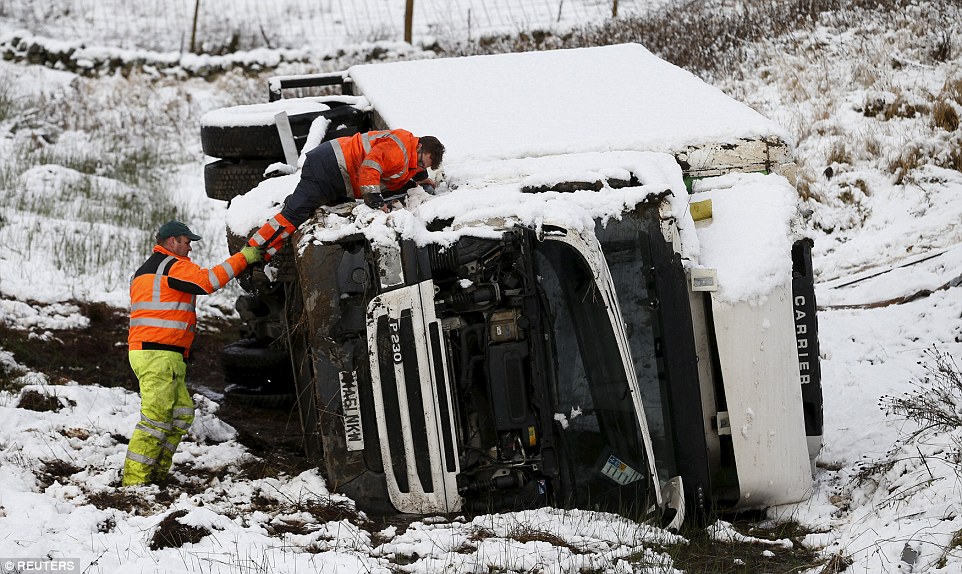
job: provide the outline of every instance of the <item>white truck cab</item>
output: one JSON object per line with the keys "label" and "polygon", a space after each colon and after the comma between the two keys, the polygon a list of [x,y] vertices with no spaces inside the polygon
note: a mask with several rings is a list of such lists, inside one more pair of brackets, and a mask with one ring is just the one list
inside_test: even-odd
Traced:
{"label": "white truck cab", "polygon": [[[386,214],[358,204],[322,209],[297,232],[289,256],[251,282],[252,299],[268,297],[275,301],[241,305],[252,330],[289,350],[308,453],[323,462],[330,485],[373,511],[413,513],[496,510],[548,504],[612,510],[659,518],[665,525],[716,506],[748,508],[799,501],[811,491],[813,462],[821,446],[821,394],[810,242],[795,235],[796,199],[790,138],[780,126],[636,44],[606,47],[360,65],[338,74],[277,78],[270,83],[276,110],[299,100],[282,98],[284,88],[336,83],[347,93],[331,107],[340,117],[361,118],[355,129],[402,129],[439,138],[447,148],[437,191],[411,190],[403,205]],[[242,238],[273,213],[297,183],[297,173],[260,182],[253,190],[232,197],[227,223],[234,238]],[[341,136],[351,126],[334,122],[320,109],[328,130]],[[287,135],[288,148],[303,146],[303,134]],[[281,141],[291,130],[281,115],[277,121]],[[227,128],[218,110],[218,136]]]}

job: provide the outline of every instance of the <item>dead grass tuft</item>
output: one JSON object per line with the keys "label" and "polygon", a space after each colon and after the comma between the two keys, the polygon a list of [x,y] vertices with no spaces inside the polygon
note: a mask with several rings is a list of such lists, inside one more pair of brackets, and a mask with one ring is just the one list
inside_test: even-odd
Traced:
{"label": "dead grass tuft", "polygon": [[957,171],[962,172],[962,146],[957,146],[948,153],[947,161],[944,163],[943,167]]}
{"label": "dead grass tuft", "polygon": [[793,542],[790,547],[762,542],[720,542],[712,538],[706,528],[687,527],[681,533],[689,542],[667,546],[665,550],[673,559],[675,568],[688,572],[706,572],[726,574],[752,574],[762,572],[797,572],[808,571],[822,564],[815,551],[800,542],[810,532],[794,522],[777,523],[769,527],[762,527],[753,522],[738,519],[731,525],[742,534],[761,540],[771,541],[788,539]]}
{"label": "dead grass tuft", "polygon": [[107,534],[113,531],[116,527],[116,520],[112,517],[108,517],[97,524],[97,532],[103,534]]}
{"label": "dead grass tuft", "polygon": [[57,459],[41,461],[44,469],[38,474],[38,478],[41,493],[55,482],[66,484],[70,476],[81,471],[81,468],[69,462]]}
{"label": "dead grass tuft", "polygon": [[841,554],[834,554],[819,572],[819,574],[839,574],[847,570],[853,563],[851,559]]}
{"label": "dead grass tuft", "polygon": [[276,516],[266,527],[271,535],[278,536],[289,534],[301,535],[308,534],[317,530],[321,524],[343,520],[348,520],[362,528],[371,526],[371,522],[362,516],[358,512],[348,501],[336,499],[330,497],[314,498],[299,501],[277,502],[258,494],[252,501],[252,510],[259,510],[270,513],[286,514],[305,513],[310,515],[311,519]]}
{"label": "dead grass tuft", "polygon": [[80,428],[71,428],[67,429],[62,429],[58,433],[67,438],[75,438],[81,440],[86,440],[90,438],[90,431],[86,429]]}
{"label": "dead grass tuft", "polygon": [[956,532],[949,544],[950,548],[962,548],[962,528]]}
{"label": "dead grass tuft", "polygon": [[942,129],[951,132],[957,130],[960,124],[959,114],[954,105],[945,99],[941,98],[934,103],[932,110],[932,121],[933,127]]}
{"label": "dead grass tuft", "polygon": [[356,509],[348,501],[326,497],[322,498],[311,499],[299,503],[293,506],[295,510],[309,513],[314,518],[319,522],[328,522],[337,521],[345,519],[357,522],[364,522]]}
{"label": "dead grass tuft", "polygon": [[57,396],[39,392],[31,389],[21,393],[17,406],[19,408],[40,412],[58,412],[65,406],[76,406],[75,402],[69,399],[62,400]]}
{"label": "dead grass tuft", "polygon": [[522,543],[533,542],[544,542],[554,546],[566,548],[576,554],[584,553],[583,551],[572,547],[569,543],[559,536],[544,530],[527,526],[520,526],[509,533],[507,537]]}
{"label": "dead grass tuft", "polygon": [[947,79],[943,87],[941,94],[944,98],[949,99],[962,106],[962,76]]}
{"label": "dead grass tuft", "polygon": [[206,528],[183,524],[177,519],[187,515],[187,510],[178,510],[166,516],[157,527],[149,546],[151,550],[157,550],[165,548],[178,548],[188,543],[195,544],[211,533]]}
{"label": "dead grass tuft", "polygon": [[87,494],[87,501],[100,510],[114,509],[135,515],[147,516],[153,513],[153,504],[147,500],[141,495],[122,489],[107,489],[102,491],[92,492]]}
{"label": "dead grass tuft", "polygon": [[929,52],[931,59],[936,62],[949,62],[952,58],[954,50],[954,45],[951,28],[947,27],[939,32]]}
{"label": "dead grass tuft", "polygon": [[269,478],[276,478],[285,473],[287,469],[280,465],[277,460],[265,459],[257,457],[249,457],[238,464],[237,475],[252,480],[259,480]]}
{"label": "dead grass tuft", "polygon": [[901,93],[896,96],[895,100],[887,105],[883,111],[882,116],[885,120],[890,120],[898,118],[910,119],[929,113],[929,107],[923,103],[914,103],[905,98],[904,94]]}
{"label": "dead grass tuft", "polygon": [[496,533],[489,529],[482,527],[475,527],[467,539],[473,542],[479,542],[491,538],[496,537]]}
{"label": "dead grass tuft", "polygon": [[852,164],[852,157],[844,141],[838,141],[833,144],[826,158],[826,162],[829,164]]}
{"label": "dead grass tuft", "polygon": [[7,391],[16,390],[24,386],[23,382],[19,382],[20,377],[25,374],[25,370],[14,365],[10,365],[5,363],[0,363],[0,391]]}
{"label": "dead grass tuft", "polygon": [[889,172],[895,175],[895,182],[898,186],[904,184],[908,175],[923,164],[923,157],[919,148],[914,145],[910,145],[900,153],[898,157],[889,164]]}
{"label": "dead grass tuft", "polygon": [[264,526],[271,536],[282,536],[287,534],[298,535],[305,535],[315,531],[320,527],[317,524],[298,519],[291,518],[277,517],[268,524]]}

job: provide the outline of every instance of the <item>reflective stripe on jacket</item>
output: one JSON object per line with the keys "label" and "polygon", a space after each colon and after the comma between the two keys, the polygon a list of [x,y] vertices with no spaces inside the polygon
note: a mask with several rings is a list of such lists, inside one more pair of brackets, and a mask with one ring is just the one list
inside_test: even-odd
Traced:
{"label": "reflective stripe on jacket", "polygon": [[131,281],[130,291],[131,307],[128,341],[130,350],[157,348],[173,348],[182,349],[186,357],[193,341],[196,325],[195,301],[197,295],[209,294],[221,288],[248,266],[242,253],[236,253],[221,264],[211,269],[202,268],[187,257],[178,256],[160,245],[156,245],[151,256],[135,273]]}
{"label": "reflective stripe on jacket", "polygon": [[373,131],[335,139],[332,144],[344,181],[345,189],[352,189],[356,198],[361,198],[371,192],[379,192],[383,189],[394,191],[400,189],[419,172],[417,153],[418,138],[406,130],[399,129],[388,131]]}
{"label": "reflective stripe on jacket", "polygon": [[297,228],[280,213],[278,213],[270,219],[249,238],[248,245],[258,247],[264,247],[264,251],[263,256],[265,261],[269,261],[276,253],[282,249],[284,244],[289,236],[294,233]]}

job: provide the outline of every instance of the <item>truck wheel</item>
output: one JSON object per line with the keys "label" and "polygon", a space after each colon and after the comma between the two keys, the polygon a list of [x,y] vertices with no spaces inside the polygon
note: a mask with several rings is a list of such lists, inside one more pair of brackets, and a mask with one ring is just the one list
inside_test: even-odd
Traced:
{"label": "truck wheel", "polygon": [[[201,141],[204,154],[214,157],[229,159],[264,159],[284,156],[283,148],[275,124],[272,119],[267,125],[201,125]],[[325,102],[331,109],[288,115],[298,153],[302,149],[314,120],[319,117],[325,117],[331,121],[325,139],[329,139],[354,134],[366,128],[368,121],[365,113],[349,105],[339,102]],[[238,109],[238,117],[243,117],[243,112]],[[231,108],[226,108],[221,111],[229,112]]]}
{"label": "truck wheel", "polygon": [[231,403],[239,406],[269,409],[277,409],[288,408],[294,405],[296,396],[292,393],[276,393],[276,391],[232,385],[226,388],[224,394],[225,400]]}
{"label": "truck wheel", "polygon": [[281,392],[293,391],[293,380],[289,366],[283,366],[279,368],[259,368],[241,367],[237,365],[223,368],[224,381],[228,385],[235,385],[248,388],[269,388]]}
{"label": "truck wheel", "polygon": [[267,159],[235,160],[222,159],[205,165],[204,171],[205,187],[208,198],[229,201],[237,196],[242,195],[255,187],[265,179],[264,172],[269,165],[279,162],[283,163],[285,159],[279,158]]}
{"label": "truck wheel", "polygon": [[280,367],[290,371],[290,360],[285,350],[259,344],[255,339],[242,339],[224,346],[221,352],[221,363],[223,367],[237,367],[258,370],[270,369]]}

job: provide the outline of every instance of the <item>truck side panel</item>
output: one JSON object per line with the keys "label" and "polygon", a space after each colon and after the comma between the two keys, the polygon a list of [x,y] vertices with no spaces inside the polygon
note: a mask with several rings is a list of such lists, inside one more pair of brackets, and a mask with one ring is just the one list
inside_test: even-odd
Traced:
{"label": "truck side panel", "polygon": [[799,376],[790,285],[783,285],[770,294],[764,303],[712,301],[712,307],[719,360],[722,372],[740,493],[736,506],[748,508],[799,501],[809,496],[812,485]]}

